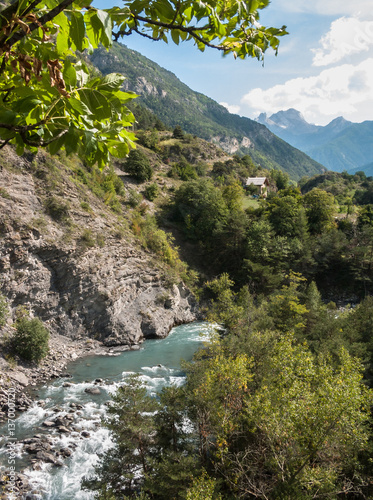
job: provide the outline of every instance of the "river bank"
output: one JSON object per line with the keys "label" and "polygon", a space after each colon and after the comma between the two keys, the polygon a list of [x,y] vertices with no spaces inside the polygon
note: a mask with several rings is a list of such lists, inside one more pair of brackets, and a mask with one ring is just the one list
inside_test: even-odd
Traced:
{"label": "river bank", "polygon": [[[55,355],[62,364],[60,374],[66,377],[57,378],[42,386],[30,386],[38,389],[34,394],[36,401],[15,420],[17,440],[14,446],[17,465],[16,486],[18,491],[16,499],[84,500],[93,498],[90,494],[76,489],[84,475],[92,471],[98,454],[112,445],[108,431],[100,425],[106,411],[106,405],[112,394],[132,373],[138,373],[142,381],[147,384],[150,393],[154,394],[168,384],[183,384],[184,375],[180,369],[180,358],[189,360],[205,338],[199,336],[201,331],[206,333],[209,327],[206,323],[198,322],[173,328],[169,337],[164,339],[148,340],[131,351],[119,352],[119,348],[103,348],[98,343],[88,348],[83,343],[80,353],[84,355],[72,362],[68,362],[75,351],[69,352],[69,347]],[[3,440],[3,459],[6,444]],[[58,373],[57,365],[52,369]],[[54,350],[59,346],[55,343]]]}
{"label": "river bank", "polygon": [[3,356],[0,356],[0,422],[4,422],[7,418],[8,400],[8,393],[10,389],[15,395],[15,410],[21,412],[27,410],[32,403],[32,389],[53,379],[69,376],[66,370],[66,366],[72,361],[91,355],[111,355],[128,350],[135,350],[139,349],[140,344],[135,344],[131,346],[126,345],[113,347],[107,347],[102,342],[89,338],[82,340],[73,340],[67,337],[55,334],[50,337],[49,350],[49,354],[43,359],[39,365],[22,361],[21,359],[7,361]]}

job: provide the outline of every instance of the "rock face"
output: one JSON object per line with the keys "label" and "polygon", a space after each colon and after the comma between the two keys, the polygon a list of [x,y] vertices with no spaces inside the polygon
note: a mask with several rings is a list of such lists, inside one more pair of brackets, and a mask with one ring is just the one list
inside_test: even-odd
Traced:
{"label": "rock face", "polygon": [[[68,222],[58,223],[49,216],[45,209],[46,195],[42,172],[46,170],[42,165],[47,160],[43,156],[37,158],[39,175],[35,175],[28,160],[11,157],[9,161],[18,162],[17,169],[3,168],[0,172],[0,277],[2,284],[2,292],[7,297],[13,313],[17,307],[22,306],[44,321],[51,333],[67,336],[75,340],[90,337],[101,341],[108,346],[139,344],[146,338],[166,336],[174,325],[192,321],[196,318],[196,304],[194,298],[181,282],[170,284],[162,265],[155,264],[151,254],[138,245],[129,231],[120,240],[114,231],[119,219],[92,195],[84,193],[94,211],[88,213],[81,208],[81,193],[75,184],[66,176],[59,179],[58,196],[69,204]],[[83,230],[94,236],[100,235],[100,245],[83,246],[81,236]]]}

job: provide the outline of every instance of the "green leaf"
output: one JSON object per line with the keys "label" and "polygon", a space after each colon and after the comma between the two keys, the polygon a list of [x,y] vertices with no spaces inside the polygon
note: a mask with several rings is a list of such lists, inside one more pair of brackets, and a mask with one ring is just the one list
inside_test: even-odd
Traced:
{"label": "green leaf", "polygon": [[71,22],[70,37],[74,44],[77,50],[83,51],[85,47],[84,48],[85,27],[83,15],[79,12],[72,12],[71,18]]}
{"label": "green leaf", "polygon": [[57,153],[64,145],[66,140],[66,135],[68,134],[65,134],[51,143],[48,147],[49,152],[53,155]]}
{"label": "green leaf", "polygon": [[80,100],[73,97],[71,97],[67,102],[67,107],[81,115],[86,115],[90,114],[90,111],[88,107]]}
{"label": "green leaf", "polygon": [[14,111],[12,111],[6,108],[0,108],[0,123],[7,124],[15,124],[17,115]]}
{"label": "green leaf", "polygon": [[95,87],[101,91],[109,91],[118,90],[121,86],[126,78],[122,75],[118,73],[111,73],[103,78]]}
{"label": "green leaf", "polygon": [[64,64],[63,75],[65,83],[71,87],[72,88],[76,86],[77,77],[76,75],[76,71],[74,67],[69,59],[66,59]]}
{"label": "green leaf", "polygon": [[89,78],[89,72],[86,66],[82,61],[78,61],[78,62],[75,66],[76,75],[77,79],[77,84],[81,86],[84,86],[87,82]]}
{"label": "green leaf", "polygon": [[174,30],[171,30],[171,35],[173,42],[177,45],[179,45],[179,32]]}
{"label": "green leaf", "polygon": [[102,93],[94,89],[86,88],[78,91],[81,101],[86,105],[97,120],[102,120],[111,117],[111,108],[109,103]]}
{"label": "green leaf", "polygon": [[42,103],[43,102],[33,95],[30,95],[26,97],[15,102],[13,109],[18,112],[23,114],[27,114],[34,109],[34,108]]}
{"label": "green leaf", "polygon": [[96,15],[98,19],[101,23],[102,28],[101,37],[101,43],[106,47],[107,47],[111,46],[112,42],[112,32],[113,26],[112,21],[110,15],[106,12],[101,10],[97,10]]}
{"label": "green leaf", "polygon": [[159,14],[167,20],[172,20],[175,14],[175,13],[174,9],[167,0],[157,0],[159,1],[155,3],[155,8],[159,13]]}

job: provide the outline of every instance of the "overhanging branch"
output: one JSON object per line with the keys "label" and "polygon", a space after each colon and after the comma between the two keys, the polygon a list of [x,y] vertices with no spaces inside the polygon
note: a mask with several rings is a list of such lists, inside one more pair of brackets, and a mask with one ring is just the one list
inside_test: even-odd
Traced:
{"label": "overhanging branch", "polygon": [[[222,45],[213,44],[204,39],[198,32],[202,32],[210,28],[210,25],[206,25],[202,27],[195,27],[197,26],[188,27],[181,24],[167,23],[160,21],[152,20],[152,19],[143,17],[136,14],[131,14],[136,23],[138,21],[154,26],[171,30],[178,30],[185,33],[189,34],[192,38],[201,43],[207,47],[212,48],[223,51],[228,49]],[[117,41],[119,37],[126,36],[130,35],[133,31],[144,37],[157,41],[163,37],[154,37],[142,31],[136,26],[127,30],[122,30],[117,32],[113,32],[113,38]]]}

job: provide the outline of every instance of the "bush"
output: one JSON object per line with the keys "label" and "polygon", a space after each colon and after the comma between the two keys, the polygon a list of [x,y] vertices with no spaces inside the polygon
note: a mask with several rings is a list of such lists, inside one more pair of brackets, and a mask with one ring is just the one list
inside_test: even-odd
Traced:
{"label": "bush", "polygon": [[178,139],[183,139],[184,137],[184,133],[182,129],[179,125],[176,125],[173,131],[173,138]]}
{"label": "bush", "polygon": [[12,340],[12,348],[14,352],[24,359],[33,362],[38,363],[49,353],[49,333],[39,318],[30,319],[23,317],[16,321],[16,332]]}
{"label": "bush", "polygon": [[139,149],[132,149],[129,154],[126,162],[123,167],[126,172],[137,179],[139,182],[143,182],[147,181],[151,179],[153,175],[153,170],[150,164],[149,159],[145,153]]}
{"label": "bush", "polygon": [[198,177],[197,171],[195,167],[187,163],[186,159],[182,159],[181,161],[176,164],[172,166],[168,173],[168,177],[175,178],[175,179],[179,178],[184,181],[192,180],[196,180]]}
{"label": "bush", "polygon": [[45,207],[48,214],[55,220],[60,221],[68,219],[70,205],[64,199],[53,196],[45,200]]}
{"label": "bush", "polygon": [[4,326],[6,323],[7,318],[9,311],[7,303],[5,298],[1,293],[0,296],[0,327]]}
{"label": "bush", "polygon": [[147,200],[152,201],[158,196],[159,189],[157,184],[154,183],[147,186],[146,187],[144,191],[144,195]]}
{"label": "bush", "polygon": [[91,230],[89,229],[84,229],[80,238],[80,243],[85,247],[94,247],[96,243],[94,236]]}
{"label": "bush", "polygon": [[130,206],[134,208],[139,205],[142,200],[142,195],[136,191],[132,189],[130,189],[128,195],[127,201]]}

